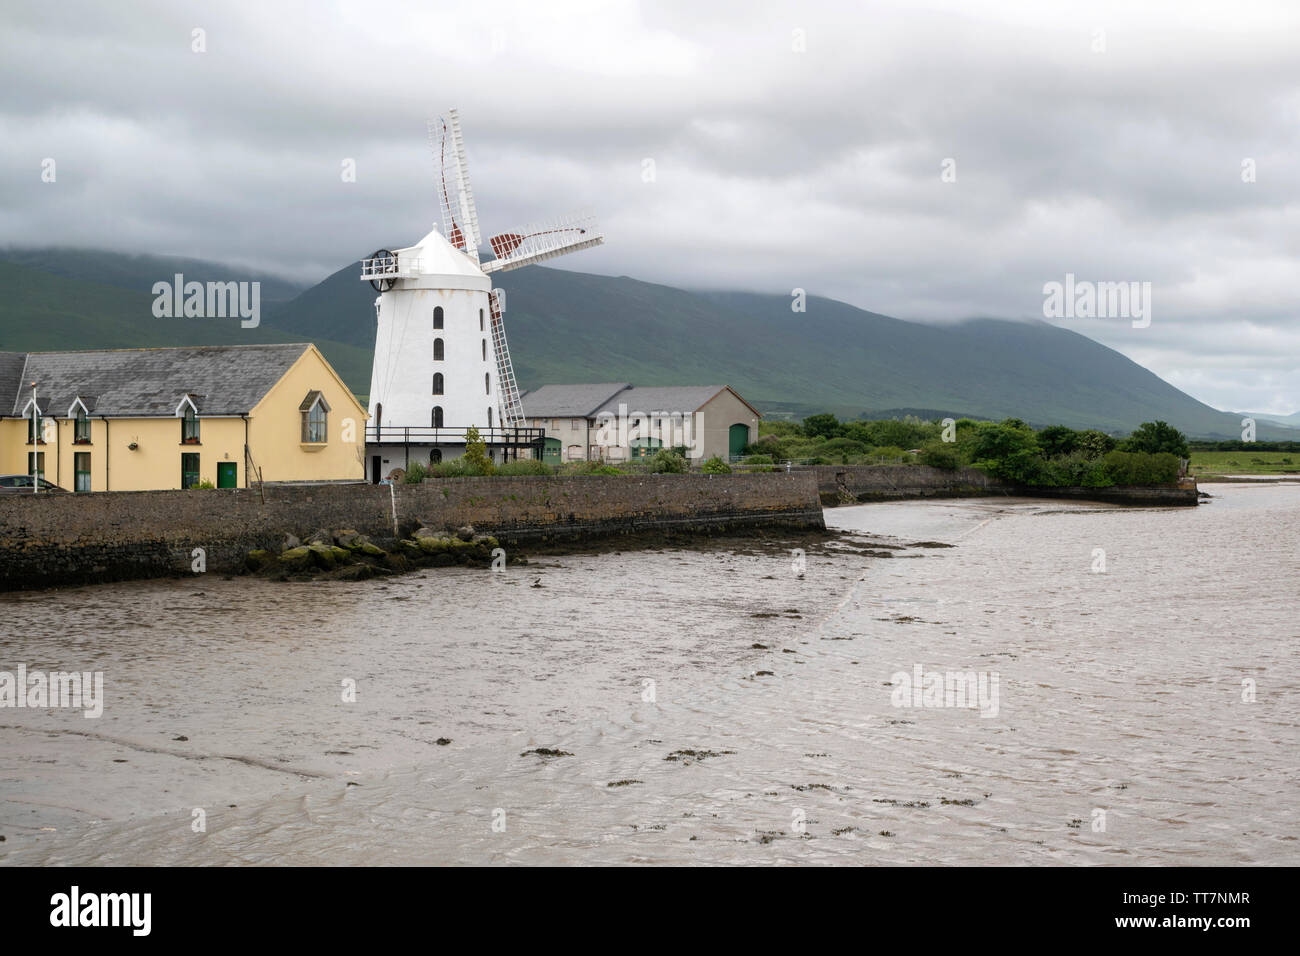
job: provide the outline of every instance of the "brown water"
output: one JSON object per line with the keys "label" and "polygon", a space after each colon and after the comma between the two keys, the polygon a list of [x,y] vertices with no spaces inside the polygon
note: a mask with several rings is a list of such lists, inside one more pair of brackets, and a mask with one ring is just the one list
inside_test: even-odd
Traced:
{"label": "brown water", "polygon": [[[1297,864],[1300,832],[1300,642],[1295,613],[1300,487],[1213,485],[1211,503],[1194,509],[1140,509],[1001,499],[876,504],[827,511],[829,524],[907,542],[946,541],[955,548],[906,547],[883,559],[843,548],[809,556],[801,578],[787,553],[671,550],[554,558],[505,573],[455,568],[366,583],[293,584],[202,578],[0,596],[0,668],[103,670],[107,703],[99,720],[66,710],[0,709],[0,859],[12,863],[1026,863]],[[966,708],[893,706],[891,679],[914,668],[998,674],[997,716]],[[1107,573],[1092,573],[1095,547],[1105,549]],[[206,811],[206,833],[192,831],[193,808]],[[342,680],[356,681],[357,701],[342,702]],[[1243,701],[1242,678],[1256,681],[1256,700]],[[540,746],[571,756],[520,755]],[[687,749],[715,756],[666,758]]]}

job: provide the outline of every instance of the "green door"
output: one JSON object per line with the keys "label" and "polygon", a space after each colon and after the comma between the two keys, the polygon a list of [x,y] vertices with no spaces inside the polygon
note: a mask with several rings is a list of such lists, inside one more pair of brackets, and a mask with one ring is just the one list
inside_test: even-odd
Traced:
{"label": "green door", "polygon": [[543,461],[550,464],[559,464],[561,461],[561,439],[546,437],[543,455]]}
{"label": "green door", "polygon": [[219,462],[217,466],[217,488],[237,488],[237,463],[233,462]]}
{"label": "green door", "polygon": [[729,430],[729,455],[733,460],[742,456],[744,447],[749,443],[749,426],[745,424],[732,424]]}
{"label": "green door", "polygon": [[631,458],[643,458],[650,457],[662,447],[662,440],[655,438],[639,438],[629,441],[629,453]]}
{"label": "green door", "polygon": [[193,453],[182,453],[181,458],[181,488],[186,489],[195,487],[199,482],[200,455]]}

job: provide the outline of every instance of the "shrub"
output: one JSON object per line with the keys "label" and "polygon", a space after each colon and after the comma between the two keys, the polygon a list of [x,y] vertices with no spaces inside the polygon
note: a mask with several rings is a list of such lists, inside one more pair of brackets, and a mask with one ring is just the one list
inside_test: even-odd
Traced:
{"label": "shrub", "polygon": [[1144,452],[1149,454],[1168,453],[1178,458],[1189,458],[1189,446],[1185,435],[1163,421],[1142,423],[1120,446],[1121,450],[1127,452]]}
{"label": "shrub", "polygon": [[806,417],[802,423],[802,433],[810,437],[833,438],[840,434],[841,427],[835,414],[824,413]]}
{"label": "shrub", "polygon": [[713,456],[704,463],[701,469],[702,473],[713,474],[728,474],[732,472],[730,465],[718,456]]}
{"label": "shrub", "polygon": [[1179,462],[1176,455],[1166,452],[1152,454],[1144,452],[1135,452],[1116,450],[1107,454],[1104,459],[1105,475],[1117,485],[1144,485],[1172,483],[1177,480]]}
{"label": "shrub", "polygon": [[940,442],[927,443],[921,450],[920,460],[923,464],[946,470],[957,470],[961,465],[961,460],[955,444]]}
{"label": "shrub", "polygon": [[666,449],[661,449],[652,456],[645,460],[647,472],[654,474],[669,473],[685,473],[690,469],[687,460],[682,456]]}
{"label": "shrub", "polygon": [[215,487],[214,483],[207,479],[201,479],[200,481],[190,487],[197,489],[214,489]]}
{"label": "shrub", "polygon": [[862,456],[868,454],[868,446],[858,441],[844,437],[837,437],[824,442],[817,449],[819,453],[830,456],[835,455],[845,455]]}
{"label": "shrub", "polygon": [[520,459],[507,461],[496,467],[496,474],[507,476],[533,475],[548,476],[554,474],[554,469],[543,461],[535,459]]}
{"label": "shrub", "polygon": [[772,456],[764,454],[749,455],[744,460],[744,464],[755,465],[770,465],[774,463]]}
{"label": "shrub", "polygon": [[469,474],[480,475],[490,475],[494,473],[495,468],[487,452],[486,443],[482,440],[476,427],[470,427],[466,433],[466,448],[463,456],[464,466]]}
{"label": "shrub", "polygon": [[894,446],[880,446],[872,449],[871,454],[877,457],[895,460],[900,460],[907,457],[907,452],[900,447]]}
{"label": "shrub", "polygon": [[405,483],[420,483],[429,475],[429,471],[419,461],[411,464],[404,474],[402,480]]}

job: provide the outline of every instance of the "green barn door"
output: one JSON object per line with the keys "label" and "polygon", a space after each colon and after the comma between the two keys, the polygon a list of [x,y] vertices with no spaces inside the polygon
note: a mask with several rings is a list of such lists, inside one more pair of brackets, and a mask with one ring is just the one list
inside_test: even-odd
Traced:
{"label": "green barn door", "polygon": [[219,462],[217,466],[217,488],[237,488],[237,463],[233,462]]}
{"label": "green barn door", "polygon": [[732,424],[729,430],[729,455],[733,460],[742,456],[743,450],[749,442],[749,426],[744,424]]}
{"label": "green barn door", "polygon": [[561,441],[557,438],[546,437],[545,441],[543,455],[543,461],[552,464],[559,464],[561,461]]}

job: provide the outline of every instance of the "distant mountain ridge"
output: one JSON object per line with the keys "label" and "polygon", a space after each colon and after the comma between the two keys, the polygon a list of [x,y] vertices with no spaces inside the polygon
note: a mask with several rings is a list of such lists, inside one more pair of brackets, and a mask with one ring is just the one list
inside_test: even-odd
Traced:
{"label": "distant mountain ridge", "polygon": [[[789,296],[739,292],[694,292],[622,277],[610,277],[531,266],[494,277],[506,293],[506,329],[521,388],[553,383],[628,381],[647,386],[727,382],[766,413],[797,416],[827,410],[846,418],[915,412],[927,416],[1019,417],[1031,422],[1128,431],[1143,421],[1163,419],[1196,437],[1240,438],[1240,415],[1218,411],[1185,394],[1121,354],[1074,332],[1044,323],[983,319],[943,326],[908,322],[814,296],[803,313],[792,313]],[[47,250],[0,250],[0,349],[47,349],[266,341],[314,341],[355,392],[367,392],[375,328],[374,293],[351,263],[310,288],[202,261],[84,251],[50,257]],[[236,320],[155,319],[150,312],[152,282],[180,271],[197,281],[254,279],[263,281],[263,317],[258,329],[241,330]],[[1297,438],[1297,431],[1258,417],[1258,437]]]}

